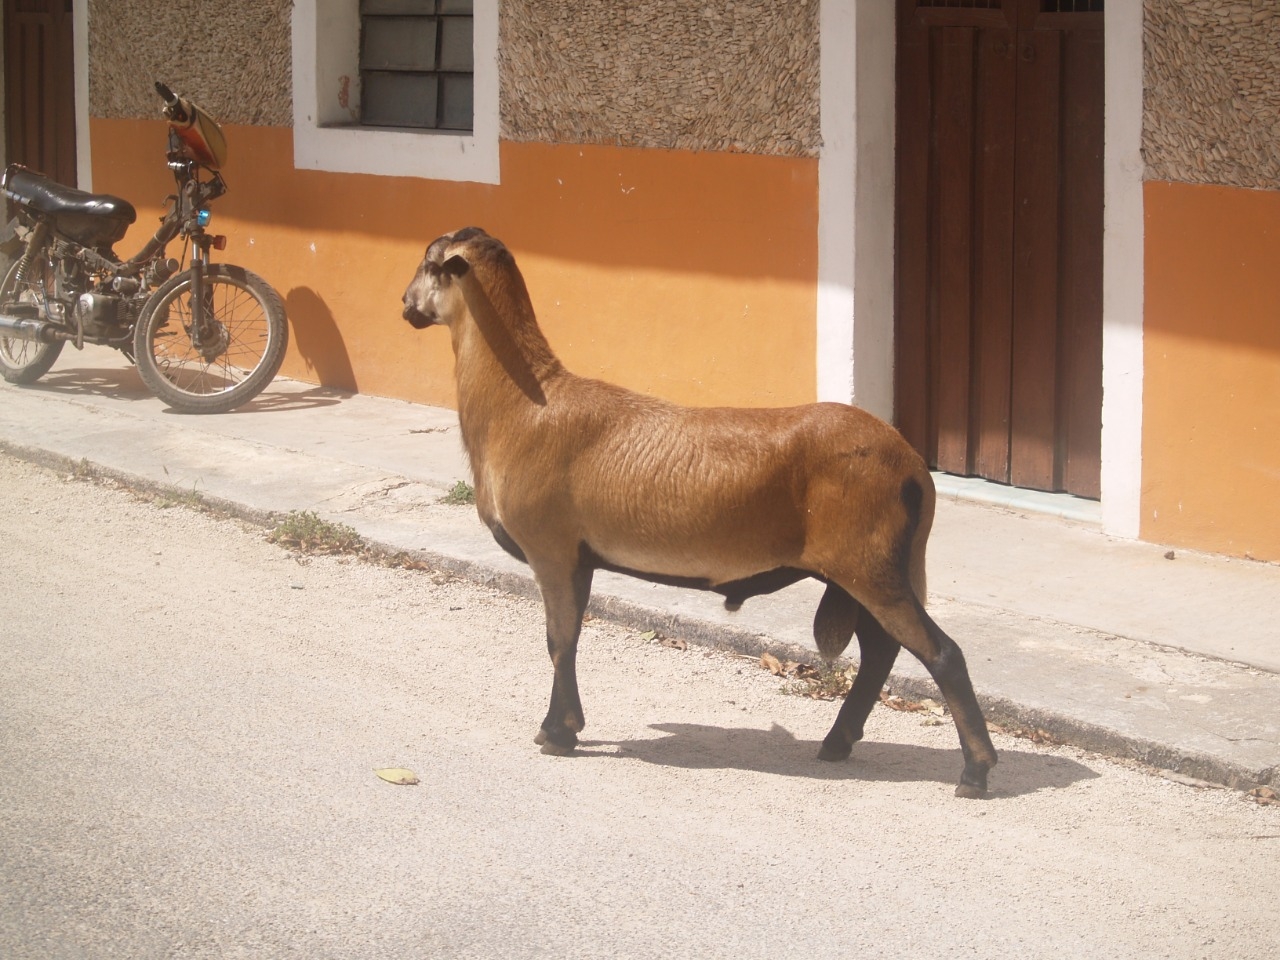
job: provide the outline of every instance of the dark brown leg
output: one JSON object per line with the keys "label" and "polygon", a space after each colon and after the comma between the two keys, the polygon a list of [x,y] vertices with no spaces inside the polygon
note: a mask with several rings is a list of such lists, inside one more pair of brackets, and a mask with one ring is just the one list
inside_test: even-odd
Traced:
{"label": "dark brown leg", "polygon": [[576,680],[576,654],[582,619],[590,594],[593,572],[591,567],[580,563],[570,573],[553,576],[536,571],[543,596],[546,615],[547,643],[554,670],[554,677],[548,712],[535,739],[545,754],[566,755],[572,753],[578,742],[577,733],[585,727],[585,721]]}
{"label": "dark brown leg", "polygon": [[896,659],[900,646],[866,610],[850,598],[858,610],[856,630],[860,649],[860,661],[853,685],[842,704],[832,729],[824,740],[818,755],[819,759],[830,761],[845,760],[849,755],[854,743],[862,739],[866,720],[875,704]]}
{"label": "dark brown leg", "polygon": [[958,646],[928,615],[912,596],[874,611],[888,632],[921,661],[934,679],[947,703],[955,722],[965,763],[956,792],[957,797],[978,798],[986,794],[988,770],[997,763],[997,755],[990,738],[985,719],[976,698],[963,654]]}

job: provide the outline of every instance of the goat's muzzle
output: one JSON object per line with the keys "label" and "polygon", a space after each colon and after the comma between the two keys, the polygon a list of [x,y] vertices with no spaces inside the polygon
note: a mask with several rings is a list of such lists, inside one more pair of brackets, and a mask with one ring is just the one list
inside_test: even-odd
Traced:
{"label": "goat's muzzle", "polygon": [[405,304],[403,311],[403,318],[411,324],[415,329],[423,329],[436,323],[436,317],[427,315],[422,312],[415,306],[411,304]]}

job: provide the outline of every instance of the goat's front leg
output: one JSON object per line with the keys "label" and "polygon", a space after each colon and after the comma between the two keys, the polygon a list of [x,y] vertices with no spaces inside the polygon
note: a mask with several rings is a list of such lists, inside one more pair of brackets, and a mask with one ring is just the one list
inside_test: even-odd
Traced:
{"label": "goat's front leg", "polygon": [[901,647],[866,610],[850,598],[857,611],[854,616],[860,648],[860,660],[853,684],[840,709],[835,722],[819,751],[819,759],[830,761],[845,760],[851,752],[853,744],[862,739],[865,723],[876,704]]}
{"label": "goat's front leg", "polygon": [[544,601],[548,650],[554,669],[554,677],[548,713],[535,740],[546,754],[567,755],[572,753],[578,742],[577,733],[585,727],[585,721],[576,680],[576,654],[582,621],[590,594],[593,572],[592,568],[578,561],[574,567],[535,570]]}

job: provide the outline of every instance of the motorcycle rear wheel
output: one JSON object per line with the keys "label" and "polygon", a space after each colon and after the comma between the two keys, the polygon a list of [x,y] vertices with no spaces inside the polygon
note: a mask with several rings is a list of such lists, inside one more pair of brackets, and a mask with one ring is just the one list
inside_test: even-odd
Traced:
{"label": "motorcycle rear wheel", "polygon": [[[64,341],[46,343],[0,336],[0,373],[7,382],[22,385],[34,383],[50,370],[62,352]],[[14,263],[8,270],[0,287],[0,310],[8,309],[8,305],[16,303],[36,306],[39,318],[47,316],[45,289],[39,282],[26,281],[21,284],[17,282],[18,263]]]}
{"label": "motorcycle rear wheel", "polygon": [[186,413],[222,413],[244,404],[259,394],[277,374],[287,349],[288,329],[284,308],[276,291],[262,278],[241,267],[227,264],[206,265],[203,279],[206,317],[211,329],[205,333],[205,349],[198,349],[191,344],[192,304],[190,271],[181,273],[166,281],[147,302],[134,330],[134,350],[138,371],[147,387],[168,406]]}

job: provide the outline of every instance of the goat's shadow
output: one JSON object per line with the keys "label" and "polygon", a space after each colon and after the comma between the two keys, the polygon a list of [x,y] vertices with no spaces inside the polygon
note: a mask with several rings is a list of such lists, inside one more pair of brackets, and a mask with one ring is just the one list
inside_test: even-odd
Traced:
{"label": "goat's shadow", "polygon": [[[799,740],[790,731],[775,723],[770,729],[721,727],[696,724],[666,723],[649,725],[663,736],[619,741],[581,740],[577,753],[582,756],[633,759],[650,764],[691,769],[732,769],[783,776],[837,781],[900,782],[934,781],[951,785],[958,781],[963,762],[959,747],[940,748],[871,740],[859,741],[847,761],[827,762],[817,759],[820,742]],[[1080,781],[1099,777],[1093,770],[1069,758],[1005,749],[991,775],[991,797],[996,798],[1026,795],[1043,790],[1062,789]]]}

